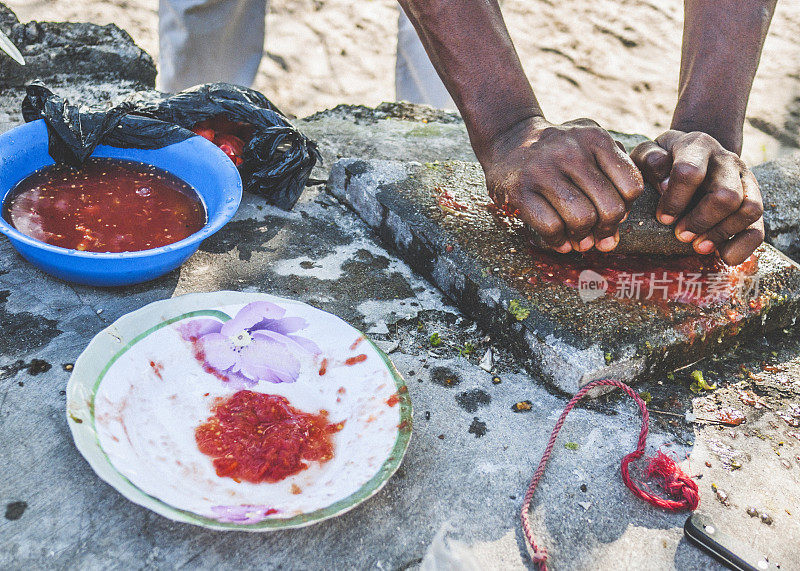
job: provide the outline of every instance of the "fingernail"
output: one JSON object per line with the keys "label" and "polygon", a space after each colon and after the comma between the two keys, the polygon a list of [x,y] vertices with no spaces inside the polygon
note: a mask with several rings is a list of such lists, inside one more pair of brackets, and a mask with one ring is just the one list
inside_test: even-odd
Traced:
{"label": "fingernail", "polygon": [[675,221],[675,217],[667,214],[661,214],[659,217],[660,222],[665,225],[670,225]]}
{"label": "fingernail", "polygon": [[598,242],[596,246],[598,250],[606,252],[611,250],[616,247],[617,241],[614,236],[610,236],[603,239]]}
{"label": "fingernail", "polygon": [[678,233],[677,236],[680,241],[685,242],[689,242],[693,241],[696,237],[696,234],[693,233],[687,230]]}
{"label": "fingernail", "polygon": [[696,251],[701,254],[709,254],[714,251],[715,247],[714,243],[708,240],[701,241],[696,247]]}
{"label": "fingernail", "polygon": [[589,236],[585,238],[579,243],[579,250],[582,251],[586,251],[592,248],[594,244],[594,238],[591,236]]}
{"label": "fingernail", "polygon": [[564,254],[569,253],[572,249],[572,247],[568,240],[561,245],[562,246],[554,247],[554,250],[560,253]]}

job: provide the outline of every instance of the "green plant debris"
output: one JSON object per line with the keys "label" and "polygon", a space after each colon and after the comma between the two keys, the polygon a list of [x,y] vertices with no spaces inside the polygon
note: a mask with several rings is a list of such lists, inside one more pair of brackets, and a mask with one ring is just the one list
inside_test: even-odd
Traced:
{"label": "green plant debris", "polygon": [[531,310],[527,308],[521,306],[518,300],[514,299],[509,301],[508,306],[508,310],[514,318],[518,321],[522,321],[530,316]]}
{"label": "green plant debris", "polygon": [[465,342],[463,347],[459,350],[459,355],[463,357],[465,357],[470,355],[474,353],[475,349],[474,345],[473,344],[469,342]]}
{"label": "green plant debris", "polygon": [[703,391],[712,391],[717,388],[716,384],[711,384],[706,381],[703,374],[701,370],[695,370],[691,372],[691,377],[694,382],[690,385],[690,389],[693,393],[698,394]]}
{"label": "green plant debris", "polygon": [[579,444],[574,442],[568,442],[564,444],[564,448],[575,451],[579,449]]}
{"label": "green plant debris", "polygon": [[405,136],[408,137],[434,137],[442,135],[443,131],[441,127],[434,125],[423,125],[415,128],[407,132]]}
{"label": "green plant debris", "polygon": [[675,379],[675,376],[673,372],[671,372],[667,374],[667,380],[672,381],[676,380]]}
{"label": "green plant debris", "polygon": [[652,400],[652,396],[650,392],[644,391],[646,392],[643,392],[639,393],[639,397],[647,404],[649,405]]}
{"label": "green plant debris", "polygon": [[434,332],[429,338],[429,342],[432,347],[437,347],[441,345],[442,344],[442,340],[438,332]]}
{"label": "green plant debris", "polygon": [[605,352],[604,356],[605,362],[608,366],[611,363],[613,358],[611,353],[609,352]]}

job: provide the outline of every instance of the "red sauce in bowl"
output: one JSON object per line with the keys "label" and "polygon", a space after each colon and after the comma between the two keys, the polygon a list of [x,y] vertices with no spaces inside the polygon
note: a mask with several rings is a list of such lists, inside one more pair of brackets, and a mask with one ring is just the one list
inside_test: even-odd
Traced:
{"label": "red sauce in bowl", "polygon": [[196,191],[181,179],[152,165],[118,159],[90,158],[79,170],[63,165],[52,165],[38,170],[23,180],[8,194],[3,206],[3,218],[18,231],[34,239],[59,247],[96,252],[117,252],[140,251],[164,246],[181,240],[200,230],[206,222],[205,208]]}
{"label": "red sauce in bowl", "polygon": [[332,435],[342,429],[343,423],[329,424],[326,411],[314,414],[301,411],[291,406],[285,397],[242,390],[215,405],[212,411],[213,415],[196,429],[195,438],[201,452],[214,458],[213,463],[218,476],[256,483],[267,482],[274,483],[305,470],[309,461],[326,462],[333,457]]}

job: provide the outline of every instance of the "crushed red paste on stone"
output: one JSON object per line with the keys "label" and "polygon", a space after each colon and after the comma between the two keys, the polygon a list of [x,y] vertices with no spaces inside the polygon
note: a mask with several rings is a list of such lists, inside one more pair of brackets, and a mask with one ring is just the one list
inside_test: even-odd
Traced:
{"label": "crushed red paste on stone", "polygon": [[588,277],[601,278],[607,286],[604,297],[657,303],[662,302],[674,302],[704,307],[721,304],[738,295],[746,296],[751,288],[756,286],[758,267],[758,258],[755,254],[739,266],[729,266],[715,256],[655,257],[644,255],[622,254],[618,255],[589,252],[582,254],[560,255],[537,249],[532,252],[531,267],[522,269],[523,275],[529,274],[528,283],[534,285],[540,282],[561,283],[574,288],[582,287],[581,280]]}
{"label": "crushed red paste on stone", "polygon": [[217,476],[255,483],[267,482],[274,483],[305,470],[312,461],[323,463],[333,458],[334,450],[331,436],[343,428],[344,423],[329,423],[326,410],[315,414],[301,411],[291,406],[285,397],[243,390],[214,405],[211,417],[194,431],[200,452],[212,457]]}
{"label": "crushed red paste on stone", "polygon": [[446,212],[455,213],[461,211],[465,211],[469,209],[469,207],[457,201],[451,192],[437,187],[436,190],[438,194],[437,203],[442,210]]}
{"label": "crushed red paste on stone", "polygon": [[205,209],[197,193],[187,184],[176,176],[150,165],[118,159],[92,158],[77,170],[67,165],[51,165],[38,170],[20,182],[9,194],[3,205],[3,218],[23,234],[51,245],[84,251],[101,252],[121,252],[146,250],[167,245],[188,237],[201,229],[206,221]]}

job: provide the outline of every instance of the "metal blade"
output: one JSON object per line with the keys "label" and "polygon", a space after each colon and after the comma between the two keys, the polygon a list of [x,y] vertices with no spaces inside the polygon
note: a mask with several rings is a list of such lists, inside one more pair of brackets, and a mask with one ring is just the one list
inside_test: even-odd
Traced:
{"label": "metal blade", "polygon": [[4,52],[21,65],[25,65],[25,61],[22,55],[17,48],[7,36],[0,30],[0,47]]}

